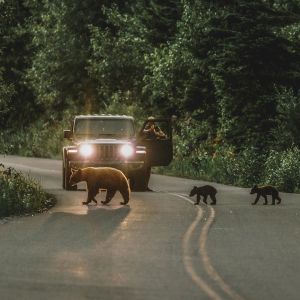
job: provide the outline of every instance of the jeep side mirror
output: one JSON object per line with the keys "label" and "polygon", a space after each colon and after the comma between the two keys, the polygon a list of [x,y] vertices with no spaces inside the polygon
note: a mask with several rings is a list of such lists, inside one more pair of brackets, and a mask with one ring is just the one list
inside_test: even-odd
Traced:
{"label": "jeep side mirror", "polygon": [[72,137],[72,131],[70,130],[64,130],[64,138],[67,139],[71,139]]}

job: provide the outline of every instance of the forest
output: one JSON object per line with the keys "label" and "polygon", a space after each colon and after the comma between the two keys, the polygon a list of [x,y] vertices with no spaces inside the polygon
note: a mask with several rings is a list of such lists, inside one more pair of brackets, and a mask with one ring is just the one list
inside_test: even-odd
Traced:
{"label": "forest", "polygon": [[170,166],[156,171],[167,174],[207,180],[248,187],[255,183],[276,185],[281,191],[294,192],[300,189],[300,0],[92,0],[0,0],[0,153],[40,157],[60,158],[63,141],[63,129],[67,129],[74,114],[109,113],[133,115],[138,122],[150,115],[161,117],[178,116],[174,127],[174,160]]}

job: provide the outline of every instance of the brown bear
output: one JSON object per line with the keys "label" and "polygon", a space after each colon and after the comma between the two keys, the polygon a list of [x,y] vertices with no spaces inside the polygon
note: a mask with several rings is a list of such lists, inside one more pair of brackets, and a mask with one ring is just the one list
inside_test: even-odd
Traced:
{"label": "brown bear", "polygon": [[212,200],[211,206],[216,204],[216,195],[217,191],[214,187],[209,185],[205,185],[205,186],[198,187],[194,186],[189,195],[191,197],[195,195],[197,195],[197,199],[195,203],[193,204],[198,205],[199,205],[201,196],[205,197],[203,199],[203,201],[206,205],[207,203],[207,198],[209,195]]}
{"label": "brown bear", "polygon": [[257,196],[255,200],[252,204],[252,205],[256,205],[258,201],[261,196],[265,199],[264,204],[265,205],[267,205],[268,204],[267,195],[271,195],[272,197],[272,205],[275,205],[275,201],[277,198],[277,204],[280,204],[281,202],[281,198],[279,197],[279,193],[277,189],[275,187],[267,185],[268,186],[261,186],[259,187],[256,185],[251,189],[250,194],[257,194]]}
{"label": "brown bear", "polygon": [[70,183],[72,185],[76,184],[81,181],[86,181],[87,183],[88,194],[86,202],[82,202],[82,204],[88,204],[92,201],[96,202],[95,197],[98,193],[100,189],[106,189],[107,191],[106,197],[105,201],[100,201],[104,204],[108,204],[114,196],[117,191],[120,191],[124,201],[119,204],[123,205],[127,204],[129,200],[130,189],[128,181],[125,175],[119,170],[114,168],[106,167],[100,167],[96,168],[92,167],[86,167],[88,168],[78,169],[79,170],[73,169],[71,170]]}

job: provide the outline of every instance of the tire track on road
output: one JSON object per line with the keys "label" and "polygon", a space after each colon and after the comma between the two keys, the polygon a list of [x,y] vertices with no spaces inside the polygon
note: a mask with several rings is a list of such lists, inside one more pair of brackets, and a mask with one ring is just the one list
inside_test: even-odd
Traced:
{"label": "tire track on road", "polygon": [[[206,206],[209,211],[209,215],[207,220],[201,230],[198,242],[199,247],[198,252],[205,270],[210,279],[212,279],[218,286],[222,290],[233,300],[245,300],[228,285],[218,273],[213,266],[210,259],[206,248],[206,244],[208,237],[209,230],[213,223],[215,218],[215,210],[211,207]],[[197,274],[193,266],[192,261],[192,257],[189,255],[190,251],[191,238],[196,228],[202,220],[204,212],[202,207],[198,205],[198,212],[196,217],[186,232],[183,239],[183,259],[186,270],[192,279],[211,299],[215,300],[222,299],[222,297],[205,281]],[[194,205],[194,202],[185,195],[170,193],[172,195],[180,198]]]}

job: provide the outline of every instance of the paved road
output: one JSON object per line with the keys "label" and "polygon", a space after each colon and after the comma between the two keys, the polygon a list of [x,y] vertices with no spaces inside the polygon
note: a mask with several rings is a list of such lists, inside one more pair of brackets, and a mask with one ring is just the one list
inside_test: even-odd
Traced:
{"label": "paved road", "polygon": [[[68,192],[61,190],[61,162],[55,160],[35,159],[0,155],[0,162],[31,174],[40,180],[44,188],[58,197],[57,206],[47,213],[30,217],[14,218],[0,226],[0,299],[132,299],[273,299],[300,299],[300,195],[282,194],[283,203],[279,206],[264,206],[260,203],[254,207],[250,205],[254,197],[249,194],[249,190],[216,184],[218,204],[214,207],[202,205],[198,207],[186,195],[194,183],[202,184],[191,180],[154,175],[151,180],[151,185],[156,192],[132,193],[129,206],[123,207],[119,205],[121,197],[118,193],[109,206],[82,206],[80,202],[86,198],[86,191]],[[105,195],[98,195],[98,201]]]}

